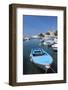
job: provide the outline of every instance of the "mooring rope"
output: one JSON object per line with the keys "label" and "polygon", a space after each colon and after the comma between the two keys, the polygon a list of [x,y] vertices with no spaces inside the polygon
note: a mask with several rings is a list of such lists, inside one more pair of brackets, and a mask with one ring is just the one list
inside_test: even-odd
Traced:
{"label": "mooring rope", "polygon": [[53,69],[51,66],[51,70],[56,73]]}

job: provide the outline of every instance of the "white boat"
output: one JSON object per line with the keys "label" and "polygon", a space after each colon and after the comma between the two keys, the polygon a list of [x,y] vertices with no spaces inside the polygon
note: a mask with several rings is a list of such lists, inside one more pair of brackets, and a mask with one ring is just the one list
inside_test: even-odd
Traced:
{"label": "white boat", "polygon": [[30,60],[35,64],[46,71],[47,71],[47,68],[48,70],[53,62],[53,58],[46,52],[42,49],[38,48],[39,49],[32,49],[30,55]]}
{"label": "white boat", "polygon": [[22,40],[27,41],[30,39],[28,37],[23,37],[25,38]]}
{"label": "white boat", "polygon": [[54,40],[50,39],[45,40],[44,38],[44,40],[40,42],[44,45],[52,46],[50,45],[54,44]]}
{"label": "white boat", "polygon": [[53,50],[55,50],[56,51],[58,47],[58,44],[56,43],[52,45]]}
{"label": "white boat", "polygon": [[47,39],[42,39],[41,41],[41,45],[51,46],[56,43],[57,43],[57,37],[50,37]]}
{"label": "white boat", "polygon": [[54,42],[57,43],[57,38],[54,38]]}

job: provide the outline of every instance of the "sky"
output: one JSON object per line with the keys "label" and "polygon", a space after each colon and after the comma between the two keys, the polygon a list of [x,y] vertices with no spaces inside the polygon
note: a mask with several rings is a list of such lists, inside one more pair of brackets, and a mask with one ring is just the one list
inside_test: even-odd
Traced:
{"label": "sky", "polygon": [[23,24],[24,22],[23,27],[24,27],[23,30],[24,36],[29,36],[36,35],[40,33],[45,33],[49,31],[47,30],[56,31],[57,29],[57,16],[34,16],[28,15],[24,15],[23,18]]}

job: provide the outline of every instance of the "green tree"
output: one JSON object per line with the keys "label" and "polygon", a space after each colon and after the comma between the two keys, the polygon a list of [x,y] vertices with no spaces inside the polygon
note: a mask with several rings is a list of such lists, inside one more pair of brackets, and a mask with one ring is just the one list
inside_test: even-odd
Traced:
{"label": "green tree", "polygon": [[56,37],[57,35],[57,29],[54,34]]}
{"label": "green tree", "polygon": [[41,37],[45,37],[43,33],[41,33],[37,36]]}
{"label": "green tree", "polygon": [[48,33],[47,31],[46,35],[50,35],[49,31]]}

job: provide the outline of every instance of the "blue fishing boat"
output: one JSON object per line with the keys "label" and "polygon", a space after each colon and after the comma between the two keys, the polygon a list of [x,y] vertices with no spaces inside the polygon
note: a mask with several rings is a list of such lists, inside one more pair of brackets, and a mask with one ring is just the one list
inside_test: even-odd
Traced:
{"label": "blue fishing boat", "polygon": [[47,69],[49,69],[50,68],[52,63],[53,63],[53,59],[47,52],[40,48],[36,49],[32,49],[30,55],[30,60],[35,64],[41,68],[47,71]]}

